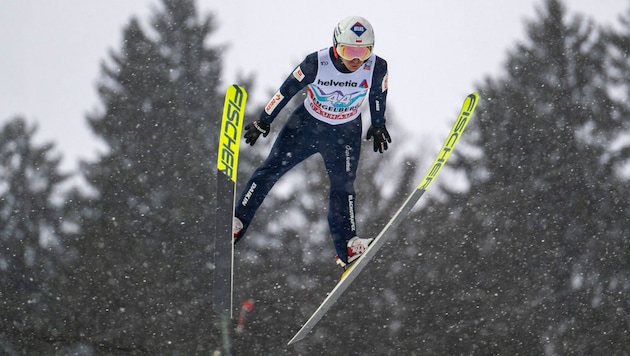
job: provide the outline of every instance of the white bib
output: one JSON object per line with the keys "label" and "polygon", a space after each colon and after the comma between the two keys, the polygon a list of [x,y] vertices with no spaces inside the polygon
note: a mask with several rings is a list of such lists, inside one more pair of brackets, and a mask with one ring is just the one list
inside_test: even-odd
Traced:
{"label": "white bib", "polygon": [[375,57],[374,53],[357,71],[349,73],[341,73],[335,67],[328,48],[318,51],[318,70],[314,82],[308,85],[305,106],[308,112],[317,119],[333,125],[342,124],[353,120],[359,116],[361,107],[371,87],[374,68]]}

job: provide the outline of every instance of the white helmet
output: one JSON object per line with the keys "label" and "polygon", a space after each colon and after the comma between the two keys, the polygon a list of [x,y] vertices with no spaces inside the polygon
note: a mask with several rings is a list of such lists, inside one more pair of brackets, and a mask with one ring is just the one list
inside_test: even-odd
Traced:
{"label": "white helmet", "polygon": [[373,29],[369,21],[362,17],[358,16],[351,16],[345,18],[338,23],[334,31],[334,46],[341,45],[364,46],[374,47],[374,34]]}

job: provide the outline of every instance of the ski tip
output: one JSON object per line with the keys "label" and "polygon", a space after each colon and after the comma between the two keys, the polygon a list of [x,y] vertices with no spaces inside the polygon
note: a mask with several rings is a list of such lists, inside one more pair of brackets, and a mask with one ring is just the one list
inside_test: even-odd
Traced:
{"label": "ski tip", "polygon": [[477,92],[473,92],[467,96],[462,107],[462,112],[463,114],[472,115],[472,113],[475,109],[479,100],[479,96]]}

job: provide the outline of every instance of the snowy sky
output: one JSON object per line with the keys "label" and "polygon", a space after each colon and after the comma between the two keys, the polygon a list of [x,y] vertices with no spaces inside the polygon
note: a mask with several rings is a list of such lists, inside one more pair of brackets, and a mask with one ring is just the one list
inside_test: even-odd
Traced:
{"label": "snowy sky", "polygon": [[[358,14],[369,19],[375,28],[376,40],[375,52],[388,61],[390,74],[388,104],[389,116],[398,119],[418,141],[434,135],[439,146],[464,98],[485,76],[499,74],[507,54],[525,35],[524,21],[534,19],[537,8],[543,6],[543,0],[410,1],[394,0],[387,2],[380,0],[299,2],[292,0],[261,1],[257,0],[223,1],[197,0],[201,13],[215,13],[219,26],[210,44],[230,44],[224,56],[224,80],[226,85],[234,82],[239,72],[257,75],[257,86],[249,98],[256,103],[266,102],[292,69],[307,54],[331,44],[332,29],[342,17]],[[122,29],[135,14],[146,26],[154,9],[162,4],[160,0],[59,0],[51,1],[29,0],[1,0],[0,8],[0,124],[18,115],[38,125],[37,143],[54,142],[58,152],[64,156],[62,169],[76,170],[79,159],[93,160],[102,147],[86,125],[86,114],[99,110],[100,104],[95,87],[100,74],[100,62],[109,59],[109,51],[121,49]],[[619,16],[630,8],[630,0],[563,0],[571,15],[578,13],[589,16],[604,24],[616,24]]]}

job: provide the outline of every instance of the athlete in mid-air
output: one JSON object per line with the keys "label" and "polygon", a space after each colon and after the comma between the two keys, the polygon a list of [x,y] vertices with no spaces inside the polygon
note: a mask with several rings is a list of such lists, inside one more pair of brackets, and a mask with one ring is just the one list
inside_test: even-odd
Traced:
{"label": "athlete in mid-air", "polygon": [[235,243],[243,237],[257,210],[270,190],[282,175],[299,163],[315,153],[319,153],[323,158],[330,181],[328,219],[331,235],[337,254],[337,262],[345,268],[362,254],[372,240],[358,237],[356,232],[354,183],[360,154],[362,128],[361,109],[366,97],[371,115],[371,125],[367,132],[367,140],[373,139],[374,152],[383,153],[392,141],[385,126],[386,120],[385,115],[387,91],[387,62],[373,53],[374,43],[374,33],[371,25],[364,17],[352,16],[341,20],[334,29],[333,46],[310,54],[294,69],[260,114],[259,118],[246,126],[244,135],[247,144],[254,145],[260,135],[267,136],[273,121],[294,95],[306,87],[307,93],[304,103],[292,112],[280,132],[266,160],[258,167],[249,180],[236,203],[233,227]]}

